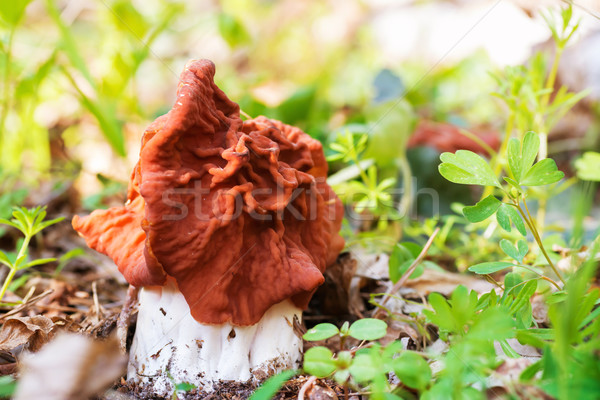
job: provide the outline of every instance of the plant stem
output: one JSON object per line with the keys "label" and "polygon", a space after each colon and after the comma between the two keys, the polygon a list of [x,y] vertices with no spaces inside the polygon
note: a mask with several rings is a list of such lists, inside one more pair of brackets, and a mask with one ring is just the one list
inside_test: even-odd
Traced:
{"label": "plant stem", "polygon": [[[409,278],[417,267],[423,260],[427,253],[440,229],[441,228],[437,227],[432,234],[425,245],[420,253],[401,277],[392,288],[388,291],[383,299],[380,304],[384,306],[393,293],[397,292],[405,283]],[[378,309],[379,312],[382,309]]]}
{"label": "plant stem", "polygon": [[539,273],[529,266],[528,265],[518,264],[520,265],[515,265],[515,267],[523,268],[535,274],[541,279],[545,280],[552,284],[559,290],[561,290],[561,288],[555,281],[548,277],[544,276],[544,275]]}
{"label": "plant stem", "polygon": [[30,241],[32,236],[26,234],[18,254],[17,255],[15,263],[10,270],[6,277],[2,287],[0,290],[0,302],[4,296],[6,291],[11,283],[16,273],[19,269],[18,260],[25,255]]}
{"label": "plant stem", "polygon": [[18,260],[25,255],[30,242],[32,236],[28,234],[26,234],[16,259],[14,267],[18,270],[19,269]]}
{"label": "plant stem", "polygon": [[515,204],[518,210],[530,229],[531,232],[535,240],[551,268],[552,268],[554,272],[562,283],[565,284],[565,282],[562,276],[554,264],[551,260],[545,249],[538,231],[529,212],[525,199],[523,199],[523,202],[527,211],[527,216],[521,207],[518,203]]}
{"label": "plant stem", "polygon": [[6,277],[2,287],[0,291],[0,301],[2,300],[5,294],[17,271],[17,269],[12,267],[9,271],[8,275]]}
{"label": "plant stem", "polygon": [[370,187],[370,180],[368,176],[364,170],[361,166],[357,155],[355,150],[353,149],[351,155],[352,153],[352,160],[358,169],[362,180],[364,184],[368,187]]}

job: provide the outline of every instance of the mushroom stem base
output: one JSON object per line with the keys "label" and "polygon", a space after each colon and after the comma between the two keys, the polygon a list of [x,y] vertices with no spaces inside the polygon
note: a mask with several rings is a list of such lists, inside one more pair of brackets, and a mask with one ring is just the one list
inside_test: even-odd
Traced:
{"label": "mushroom stem base", "polygon": [[193,384],[205,392],[210,392],[219,381],[256,382],[283,370],[298,367],[302,354],[302,339],[293,331],[294,318],[301,318],[301,311],[287,300],[271,307],[257,324],[250,326],[236,326],[231,324],[213,325],[201,324],[191,317],[189,307],[174,283],[170,282],[166,287],[143,288],[139,295],[139,307],[136,331],[130,351],[128,370],[128,380],[161,396],[171,396],[177,384],[185,382]]}

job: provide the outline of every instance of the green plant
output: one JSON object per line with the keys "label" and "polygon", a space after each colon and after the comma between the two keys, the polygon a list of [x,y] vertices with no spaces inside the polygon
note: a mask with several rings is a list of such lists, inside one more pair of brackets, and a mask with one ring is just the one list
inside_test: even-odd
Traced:
{"label": "green plant", "polygon": [[[423,250],[423,247],[413,242],[402,242],[395,245],[390,255],[388,267],[389,275],[390,280],[395,283],[405,274],[418,257]],[[422,260],[417,266],[409,278],[414,279],[422,275],[426,268],[432,269],[440,271],[441,269],[436,263],[426,260]]]}
{"label": "green plant", "polygon": [[[385,346],[370,342],[381,338],[386,334],[387,324],[381,320],[369,318],[363,318],[350,325],[347,321],[339,330],[335,325],[329,323],[319,324],[312,328],[304,335],[304,339],[310,341],[318,341],[325,340],[337,335],[340,339],[339,349],[335,354],[328,348],[321,346],[312,347],[305,353],[304,370],[308,373],[321,378],[331,376],[337,382],[345,388],[346,399],[349,385],[358,390],[365,390],[369,392],[371,399],[401,399],[396,393],[402,393],[407,387],[421,392],[427,388],[431,379],[431,371],[427,363],[422,356],[414,352],[403,350],[400,341],[393,342]],[[350,349],[346,349],[346,340],[350,337],[360,340],[361,344],[357,347]],[[388,378],[389,373],[395,373],[402,383],[395,385],[390,385]]]}
{"label": "green plant", "polygon": [[[567,86],[562,86],[555,91],[556,78],[561,57],[568,43],[579,27],[579,22],[573,23],[572,5],[570,4],[561,10],[559,17],[551,11],[543,15],[554,39],[554,55],[548,74],[546,61],[542,52],[536,53],[527,66],[506,67],[504,73],[494,75],[499,90],[493,94],[504,102],[508,109],[508,114],[505,129],[505,135],[499,153],[493,158],[491,163],[494,174],[499,177],[503,169],[506,169],[506,160],[502,156],[506,151],[509,145],[511,137],[516,133],[518,138],[522,139],[522,132],[533,131],[539,133],[539,151],[537,155],[539,161],[548,157],[548,133],[572,107],[590,92],[586,90],[578,93],[569,92]],[[537,219],[540,231],[543,231],[544,225],[546,205],[548,197],[557,193],[549,191],[535,193],[539,201]],[[492,192],[492,185],[488,185],[482,196],[482,200]]]}
{"label": "green plant", "polygon": [[[505,184],[501,185],[489,164],[480,156],[470,151],[460,150],[455,153],[443,153],[440,158],[442,162],[439,167],[440,174],[454,183],[497,187],[502,195],[501,201],[491,193],[475,205],[463,207],[463,215],[471,222],[481,222],[495,214],[498,225],[508,233],[513,225],[522,236],[527,235],[526,226],[527,226],[544,257],[558,279],[564,283],[564,279],[549,255],[545,247],[535,221],[530,212],[526,199],[528,192],[527,187],[548,185],[560,181],[564,175],[557,167],[553,159],[544,159],[534,164],[540,145],[539,136],[533,132],[528,132],[522,140],[511,138],[507,151],[508,167],[509,176],[503,178]],[[528,268],[522,261],[527,252],[524,244],[519,241],[516,248],[511,242],[502,242],[501,248],[518,263],[508,262],[489,262],[471,266],[470,271],[482,274],[490,274],[508,268],[516,266]],[[559,285],[551,279],[539,273],[539,278],[547,280],[560,289]]]}
{"label": "green plant", "polygon": [[14,378],[8,375],[7,375],[0,377],[0,397],[3,398],[10,398],[13,396],[16,389],[16,382]]}
{"label": "green plant", "polygon": [[[0,115],[0,167],[6,171],[19,172],[24,165],[35,171],[46,171],[50,166],[50,155],[48,131],[35,120],[34,115],[37,106],[41,103],[39,93],[43,84],[52,70],[55,58],[53,53],[41,61],[37,58],[29,55],[27,60],[20,58],[15,52],[15,39],[20,31],[25,11],[32,0],[1,1],[0,8],[0,54],[2,58],[0,65],[1,76]],[[28,155],[27,159],[23,158],[24,153]]]}
{"label": "green plant", "polygon": [[25,236],[20,243],[18,252],[15,254],[10,254],[0,251],[0,262],[9,268],[9,271],[0,290],[0,301],[1,301],[14,278],[16,273],[34,266],[48,263],[57,260],[54,258],[48,258],[33,260],[28,260],[28,249],[31,239],[38,233],[47,227],[63,220],[63,217],[45,221],[46,215],[45,207],[39,207],[28,209],[23,207],[13,209],[12,220],[0,219],[0,224],[8,225],[19,230]]}
{"label": "green plant", "polygon": [[428,301],[432,309],[423,311],[430,322],[438,326],[440,338],[449,343],[449,349],[443,354],[430,355],[442,362],[444,367],[437,376],[436,381],[422,397],[424,399],[437,399],[441,398],[456,399],[482,399],[484,395],[472,385],[479,384],[484,389],[487,385],[486,380],[489,375],[499,364],[494,347],[494,341],[503,342],[507,339],[515,336],[514,327],[514,322],[502,307],[483,307],[476,291],[469,291],[465,286],[458,286],[454,291],[448,301],[438,293],[430,294]]}
{"label": "green plant", "polygon": [[[490,261],[471,266],[470,271],[488,276],[503,291],[500,297],[494,290],[477,298],[477,294],[466,295],[465,289],[455,291],[449,302],[433,293],[428,300],[436,312],[424,311],[428,318],[440,328],[440,337],[447,338],[452,342],[452,337],[468,338],[474,328],[461,329],[480,314],[495,312],[510,318],[513,328],[503,337],[495,337],[508,357],[519,357],[505,339],[515,337],[523,344],[535,346],[543,351],[543,358],[529,367],[521,375],[521,384],[536,384],[547,393],[560,399],[580,398],[593,399],[600,393],[598,360],[600,325],[600,291],[590,286],[597,268],[599,244],[597,236],[585,261],[573,260],[569,269],[561,273],[549,253],[527,205],[528,187],[554,184],[563,178],[563,173],[558,170],[553,160],[546,158],[534,163],[540,147],[539,135],[529,131],[522,140],[511,139],[507,147],[508,173],[502,185],[487,162],[473,153],[462,151],[452,154],[446,153],[441,156],[440,173],[447,179],[455,183],[493,186],[501,196],[501,200],[490,194],[475,205],[462,208],[465,219],[477,224],[495,214],[498,225],[509,233],[514,225],[519,234],[525,236],[529,230],[541,253],[541,257],[530,257],[528,243],[520,238],[515,241],[502,239],[498,245],[512,261]],[[531,299],[539,290],[545,293],[551,327],[538,327],[533,318]],[[593,196],[584,188],[579,201],[572,244],[581,247],[580,240],[574,236],[582,234],[582,222]],[[495,281],[488,275],[507,269],[513,270],[504,276],[503,285]],[[554,273],[554,279],[550,278],[540,266],[549,266]],[[489,331],[490,339],[498,330],[498,323],[488,323],[495,328]],[[462,346],[472,346],[471,339],[460,342]],[[553,286],[544,288],[539,282],[548,282]],[[494,364],[489,364],[481,372],[490,371]],[[441,385],[442,377],[434,387]],[[460,357],[468,357],[467,352]]]}
{"label": "green plant", "polygon": [[[357,141],[354,134],[348,128],[344,133],[337,136],[335,141],[329,147],[335,152],[327,157],[328,162],[339,160],[352,165],[339,173],[338,178],[346,174],[345,180],[338,182],[334,176],[333,183],[335,191],[345,203],[350,203],[357,214],[368,214],[378,218],[378,226],[384,230],[391,218],[398,218],[396,209],[394,208],[392,195],[389,190],[396,186],[396,178],[378,179],[378,171],[373,159],[362,160],[361,157],[367,146],[368,134],[361,134]],[[356,176],[361,179],[351,179]]]}
{"label": "green plant", "polygon": [[[165,5],[156,16],[157,20],[149,20],[129,2],[120,0],[112,1],[102,9],[107,14],[100,26],[105,42],[119,44],[115,47],[100,45],[101,57],[107,60],[111,65],[102,76],[94,76],[86,61],[86,55],[81,49],[81,40],[78,40],[74,27],[70,26],[63,18],[55,0],[47,0],[46,4],[49,15],[60,33],[60,40],[58,47],[66,56],[68,63],[60,66],[60,70],[77,93],[81,106],[95,117],[102,133],[115,152],[122,157],[126,155],[125,141],[123,131],[123,123],[119,118],[124,112],[129,111],[128,119],[140,111],[136,99],[131,97],[126,90],[143,62],[151,53],[151,45],[169,25],[182,11],[182,7],[177,3]],[[77,80],[77,76],[82,77],[87,87],[91,89],[91,93]]]}

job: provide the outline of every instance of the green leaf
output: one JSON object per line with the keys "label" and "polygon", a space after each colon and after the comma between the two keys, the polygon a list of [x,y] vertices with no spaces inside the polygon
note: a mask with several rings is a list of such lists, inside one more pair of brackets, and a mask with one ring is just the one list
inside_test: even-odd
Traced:
{"label": "green leaf", "polygon": [[502,202],[492,195],[490,195],[480,201],[473,206],[467,206],[463,208],[463,214],[467,220],[474,223],[483,221],[493,215],[498,209],[502,204]]}
{"label": "green leaf", "polygon": [[411,388],[421,391],[427,388],[432,378],[432,373],[429,366],[422,356],[410,351],[404,351],[399,357],[394,360],[393,367],[394,371],[403,384]]}
{"label": "green leaf", "polygon": [[370,318],[364,318],[354,322],[349,329],[349,335],[355,339],[364,340],[376,340],[384,337],[387,331],[387,324],[383,321],[378,319]]}
{"label": "green leaf", "polygon": [[542,360],[540,360],[528,366],[524,369],[520,375],[519,380],[522,382],[526,382],[532,380],[537,374],[539,372],[543,370],[543,365]]}
{"label": "green leaf", "polygon": [[0,218],[0,224],[8,225],[13,227],[17,229],[22,231],[22,229],[21,225],[16,223],[12,221],[7,220],[2,218]]}
{"label": "green leaf", "polygon": [[13,396],[16,389],[17,382],[16,381],[13,377],[7,375],[5,376],[1,376],[0,379],[0,397],[7,398],[9,398]]}
{"label": "green leaf", "polygon": [[218,17],[218,23],[219,33],[231,48],[235,48],[239,46],[247,44],[251,42],[251,37],[241,21],[234,16],[226,13],[220,13]]}
{"label": "green leaf", "polygon": [[454,154],[446,152],[440,156],[442,163],[438,168],[441,175],[448,180],[455,183],[464,184],[471,184],[476,185],[501,187],[489,164],[480,156],[468,150],[459,150]]}
{"label": "green leaf", "polygon": [[486,340],[501,340],[513,337],[515,336],[514,327],[514,320],[504,309],[497,307],[495,308],[488,308],[484,310],[475,317],[475,323],[470,328],[467,335],[469,339]]}
{"label": "green leaf", "polygon": [[45,258],[43,259],[39,259],[31,261],[23,265],[20,265],[18,269],[20,270],[29,268],[35,266],[45,264],[51,262],[56,261],[56,258]]}
{"label": "green leaf", "polygon": [[[393,270],[390,269],[390,279],[394,284],[406,273],[412,264],[413,264],[414,260],[407,260],[398,267],[397,269]],[[409,277],[409,279],[415,279],[419,277],[424,273],[427,261],[422,261],[414,270]]]}
{"label": "green leaf", "polygon": [[12,263],[8,257],[4,252],[0,250],[0,262],[10,268],[14,268],[13,267]]}
{"label": "green leaf", "polygon": [[22,17],[26,8],[32,0],[2,0],[0,3],[0,16],[9,26],[14,27],[18,24]]}
{"label": "green leaf", "polygon": [[36,234],[47,227],[62,221],[66,218],[63,217],[59,217],[59,218],[54,219],[38,223],[33,227],[33,234]]}
{"label": "green leaf", "polygon": [[520,180],[522,167],[520,147],[519,141],[513,137],[509,142],[507,150],[508,156],[508,162],[510,170],[512,174],[517,182]]}
{"label": "green leaf", "polygon": [[496,272],[510,267],[514,267],[514,263],[506,262],[497,261],[493,262],[486,262],[477,264],[468,268],[468,270],[477,274],[491,274]]}
{"label": "green leaf", "polygon": [[551,184],[560,181],[564,177],[564,173],[562,171],[558,171],[555,161],[547,158],[542,160],[534,165],[520,182],[522,185],[529,186],[537,186]]}
{"label": "green leaf", "polygon": [[539,136],[534,132],[530,131],[524,136],[522,146],[517,139],[511,139],[508,148],[508,161],[510,170],[515,179],[518,184],[525,184],[523,181],[524,177],[528,174],[534,162],[538,152],[540,144]]}
{"label": "green leaf", "polygon": [[517,261],[518,263],[522,263],[523,259],[528,252],[529,248],[526,242],[521,239],[517,242],[517,246],[514,246],[510,241],[506,239],[502,239],[500,242],[500,246],[505,253],[510,257]]}
{"label": "green leaf", "polygon": [[304,371],[310,374],[322,378],[329,376],[336,370],[336,363],[333,357],[333,353],[328,348],[319,346],[308,349],[305,353],[304,358]]}
{"label": "green leaf", "polygon": [[511,230],[511,220],[519,232],[524,236],[527,234],[523,220],[521,216],[514,206],[503,203],[498,209],[496,215],[497,220],[499,224],[505,231],[510,232]]}
{"label": "green leaf", "polygon": [[[395,245],[389,260],[389,277],[392,282],[397,282],[410,266],[414,260],[420,253],[422,251],[422,247],[415,243],[409,242],[403,242]],[[424,271],[424,265],[419,265],[411,275],[413,279],[421,275]]]}
{"label": "green leaf", "polygon": [[511,186],[519,191],[521,191],[521,188],[519,184],[515,180],[508,177],[504,177],[503,179]]}
{"label": "green leaf", "polygon": [[333,378],[333,379],[341,385],[343,385],[347,382],[350,377],[350,373],[349,369],[341,369],[343,370],[338,370],[334,373]]}
{"label": "green leaf", "polygon": [[[290,124],[295,124],[301,121],[306,121],[309,117],[312,108],[316,98],[317,92],[317,85],[308,85],[299,88],[289,97],[280,104],[279,105],[276,110],[278,119]],[[354,145],[354,138],[351,133],[349,139],[351,142],[347,144],[352,148]],[[358,152],[362,137],[355,146]]]}
{"label": "green leaf", "polygon": [[272,399],[284,384],[287,381],[297,374],[297,371],[293,370],[287,370],[271,377],[264,382],[251,396],[248,400],[268,400]]}
{"label": "green leaf", "polygon": [[187,382],[183,382],[175,385],[175,389],[176,391],[180,391],[187,392],[197,388],[197,386],[193,384]]}
{"label": "green leaf", "polygon": [[308,330],[303,336],[303,339],[309,341],[316,341],[325,340],[339,334],[339,329],[334,325],[330,323],[321,323]]}
{"label": "green leaf", "polygon": [[357,354],[354,359],[349,369],[350,373],[358,383],[363,383],[372,381],[378,373],[379,367],[375,362],[374,358],[369,354]]}
{"label": "green leaf", "polygon": [[13,293],[14,293],[26,283],[32,277],[30,276],[32,275],[24,273],[26,274],[23,274],[18,278],[12,281],[7,290]]}
{"label": "green leaf", "polygon": [[520,177],[518,181],[524,176],[525,176],[533,164],[537,156],[540,144],[540,140],[538,134],[531,131],[527,132],[523,140],[523,143],[521,151],[521,172]]}
{"label": "green leaf", "polygon": [[600,181],[600,153],[588,151],[583,154],[583,156],[575,161],[575,167],[577,171],[577,177],[582,180],[595,181]]}

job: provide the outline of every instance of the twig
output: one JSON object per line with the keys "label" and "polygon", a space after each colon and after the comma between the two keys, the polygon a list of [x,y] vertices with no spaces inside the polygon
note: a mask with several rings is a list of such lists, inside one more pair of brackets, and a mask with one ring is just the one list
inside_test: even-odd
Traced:
{"label": "twig", "polygon": [[407,270],[390,290],[386,294],[380,304],[384,306],[393,293],[397,292],[406,282],[418,266],[423,260],[427,253],[440,229],[441,228],[437,227],[432,234],[425,245],[420,253]]}
{"label": "twig", "polygon": [[125,301],[122,308],[117,321],[117,336],[120,346],[122,352],[126,354],[126,345],[127,335],[129,327],[129,323],[131,315],[136,303],[137,303],[139,288],[130,285],[127,292]]}
{"label": "twig", "polygon": [[53,289],[49,289],[44,292],[38,295],[31,298],[25,303],[20,305],[12,310],[1,316],[0,315],[0,320],[4,319],[10,316],[17,314],[22,311],[28,308],[42,299],[54,292],[54,290]]}
{"label": "twig", "polygon": [[311,376],[303,385],[299,391],[298,394],[298,400],[304,400],[305,396],[305,393],[313,386],[317,379],[317,377],[315,376]]}
{"label": "twig", "polygon": [[34,287],[33,285],[25,296],[22,301],[22,303],[27,303],[31,298],[35,292],[36,288],[35,284]]}
{"label": "twig", "polygon": [[102,314],[102,309],[99,303],[97,291],[97,281],[92,282],[92,289],[93,301],[94,305],[93,310],[94,313],[98,319],[98,320],[102,317],[103,313]]}

